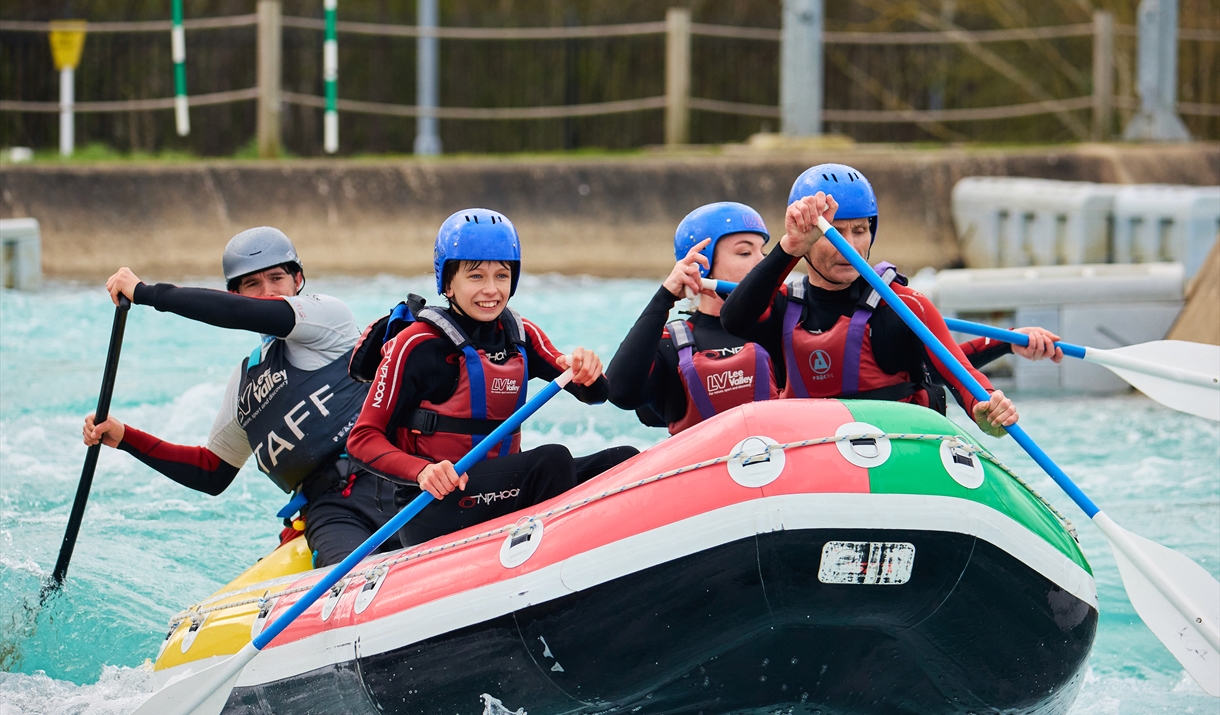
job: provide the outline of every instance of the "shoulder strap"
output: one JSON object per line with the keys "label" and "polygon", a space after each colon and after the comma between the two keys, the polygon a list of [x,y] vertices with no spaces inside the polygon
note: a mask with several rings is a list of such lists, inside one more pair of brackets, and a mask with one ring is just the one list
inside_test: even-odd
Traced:
{"label": "shoulder strap", "polygon": [[789,297],[797,301],[803,301],[806,293],[806,285],[808,280],[807,276],[787,284]]}
{"label": "shoulder strap", "polygon": [[443,333],[457,348],[461,349],[471,344],[471,340],[457,324],[445,311],[438,308],[429,306],[422,309],[415,315],[417,319],[435,327]]}
{"label": "shoulder strap", "polygon": [[256,367],[262,361],[264,347],[277,338],[269,336],[263,338],[251,353],[247,361],[246,370]]}
{"label": "shoulder strap", "polygon": [[684,320],[676,320],[667,324],[666,327],[670,335],[671,340],[675,349],[679,351],[687,347],[694,347],[695,343],[694,336],[689,324]]}
{"label": "shoulder strap", "polygon": [[[870,289],[858,304],[851,317],[845,341],[841,386],[843,397],[854,397],[858,395],[859,383],[859,373],[863,341],[867,325],[874,311],[881,301],[881,295],[874,289]],[[900,277],[905,285],[905,277],[901,277],[893,264],[882,262],[872,268],[887,286]],[[877,399],[902,399],[900,398],[882,397]]]}
{"label": "shoulder strap", "polygon": [[511,308],[506,307],[501,315],[500,320],[510,343],[520,346],[524,346],[527,344],[525,331],[522,316]]}
{"label": "shoulder strap", "polygon": [[[872,268],[887,286],[897,280],[904,286],[907,282],[906,278],[897,272],[896,266],[887,262],[880,262]],[[875,310],[881,300],[880,294],[874,289],[870,290],[862,304],[862,307],[866,305],[868,309]]]}

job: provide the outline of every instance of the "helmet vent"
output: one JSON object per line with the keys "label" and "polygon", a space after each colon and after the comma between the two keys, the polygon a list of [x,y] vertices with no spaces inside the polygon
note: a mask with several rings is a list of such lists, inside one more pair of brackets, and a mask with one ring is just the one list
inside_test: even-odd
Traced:
{"label": "helmet vent", "polygon": [[471,221],[470,216],[464,216],[464,217],[467,223]]}

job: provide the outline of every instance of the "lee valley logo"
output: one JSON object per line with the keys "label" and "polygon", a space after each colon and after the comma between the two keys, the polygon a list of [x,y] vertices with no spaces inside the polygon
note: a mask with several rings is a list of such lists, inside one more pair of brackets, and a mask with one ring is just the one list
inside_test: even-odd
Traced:
{"label": "lee valley logo", "polygon": [[519,381],[511,378],[493,378],[491,388],[492,394],[517,394],[520,388]]}
{"label": "lee valley logo", "polygon": [[260,404],[282,386],[287,384],[287,375],[286,370],[273,371],[264,371],[254,380],[247,384],[240,399],[239,412],[244,415],[248,415],[252,412],[255,404]]}
{"label": "lee valley logo", "polygon": [[754,376],[746,376],[743,369],[735,371],[727,371],[707,376],[707,389],[709,396],[738,389],[752,387]]}

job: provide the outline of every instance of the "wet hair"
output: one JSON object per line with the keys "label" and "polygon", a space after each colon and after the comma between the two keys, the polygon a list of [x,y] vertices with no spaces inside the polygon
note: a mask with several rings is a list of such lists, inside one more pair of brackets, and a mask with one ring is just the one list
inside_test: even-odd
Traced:
{"label": "wet hair", "polygon": [[[471,270],[484,261],[468,260],[452,260],[445,262],[442,273],[442,285],[444,290],[448,290],[452,280],[460,268],[464,270]],[[514,261],[502,261],[494,261],[501,266],[510,270],[511,273],[515,275],[518,268],[518,262]]]}
{"label": "wet hair", "polygon": [[277,268],[285,270],[289,275],[293,276],[294,282],[297,275],[301,275],[303,272],[299,264],[295,262],[285,262],[285,263],[273,266],[236,277],[227,282],[227,290],[231,292],[236,292],[244,278],[255,273],[260,273]]}

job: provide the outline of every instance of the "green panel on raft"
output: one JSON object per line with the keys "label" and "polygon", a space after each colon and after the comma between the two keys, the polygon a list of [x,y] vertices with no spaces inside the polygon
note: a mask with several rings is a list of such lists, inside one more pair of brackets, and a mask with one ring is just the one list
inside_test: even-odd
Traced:
{"label": "green panel on raft", "polygon": [[[1042,538],[1091,574],[1091,569],[1080,548],[1059,518],[1036,496],[1015,479],[987,459],[983,460],[985,479],[980,487],[973,489],[962,486],[946,472],[940,458],[940,443],[891,439],[892,455],[882,466],[869,468],[871,493],[936,495],[968,499],[1004,513]],[[856,420],[878,426],[887,433],[909,432],[913,433],[954,434],[974,445],[982,446],[950,420],[932,410],[911,404],[862,400],[842,400]]]}

